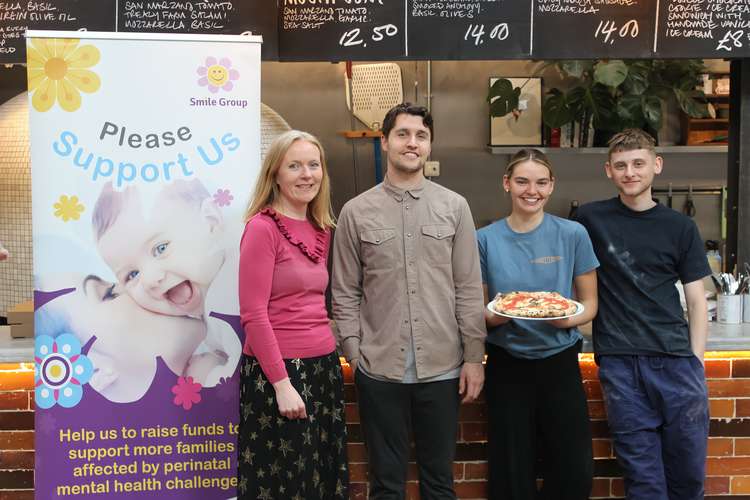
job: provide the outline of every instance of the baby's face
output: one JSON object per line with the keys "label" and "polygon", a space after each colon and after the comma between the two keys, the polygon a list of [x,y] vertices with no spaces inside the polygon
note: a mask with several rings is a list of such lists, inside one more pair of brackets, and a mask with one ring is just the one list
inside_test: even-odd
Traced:
{"label": "baby's face", "polygon": [[[126,292],[142,307],[154,312],[176,316],[199,316],[203,314],[205,295],[211,283],[224,261],[224,250],[221,244],[221,223],[219,213],[214,217],[200,207],[188,203],[180,199],[162,196],[154,205],[151,217],[145,218],[139,197],[130,198],[112,226],[102,236],[98,245],[100,254],[115,274]],[[210,199],[203,203],[211,203]]]}
{"label": "baby's face", "polygon": [[151,365],[155,356],[161,356],[170,367],[179,371],[196,347],[205,339],[206,331],[205,324],[201,320],[185,317],[175,317],[152,313],[138,306],[132,298],[118,291],[119,286],[102,280],[92,275],[84,279],[76,292],[65,297],[67,309],[72,313],[74,330],[86,340],[92,335],[97,335],[96,348],[114,359],[120,360],[123,366],[139,367]]}

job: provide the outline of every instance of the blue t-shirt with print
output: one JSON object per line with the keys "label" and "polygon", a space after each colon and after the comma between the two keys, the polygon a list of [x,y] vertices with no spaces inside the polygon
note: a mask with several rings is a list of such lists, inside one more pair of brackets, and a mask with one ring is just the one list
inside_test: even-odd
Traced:
{"label": "blue t-shirt with print", "polygon": [[[494,298],[497,293],[506,293],[512,291],[555,291],[568,298],[572,298],[572,285],[575,277],[595,269],[599,264],[585,228],[580,224],[545,213],[542,223],[532,231],[525,233],[515,233],[503,219],[481,229],[477,233],[483,283],[487,285],[490,299]],[[515,357],[530,359],[546,358],[562,351],[574,344],[582,337],[577,328],[559,329],[545,321],[514,320],[489,330],[487,341],[503,348]]]}

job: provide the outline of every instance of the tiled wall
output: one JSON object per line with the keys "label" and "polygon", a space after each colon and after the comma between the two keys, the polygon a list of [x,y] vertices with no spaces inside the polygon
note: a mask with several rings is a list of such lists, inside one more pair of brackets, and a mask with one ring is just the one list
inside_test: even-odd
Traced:
{"label": "tiled wall", "polygon": [[28,117],[27,95],[23,93],[0,106],[0,240],[11,253],[11,260],[0,263],[0,316],[4,316],[8,309],[16,304],[30,300],[32,296],[33,281],[32,274],[31,201],[31,180],[29,164]]}

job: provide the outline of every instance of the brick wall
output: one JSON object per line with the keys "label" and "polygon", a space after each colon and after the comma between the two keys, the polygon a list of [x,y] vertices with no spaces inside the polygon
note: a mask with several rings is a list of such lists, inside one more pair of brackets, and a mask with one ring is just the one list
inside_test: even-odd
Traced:
{"label": "brick wall", "polygon": [[[706,499],[750,500],[750,352],[709,353],[706,366],[710,398],[711,420],[706,485]],[[33,500],[33,364],[0,364],[0,500]],[[457,461],[454,466],[457,493],[461,499],[485,499],[487,467],[485,460],[487,418],[485,405],[481,401],[461,407]],[[595,476],[591,498],[623,498],[624,491],[619,469],[613,456],[596,368],[591,355],[582,355],[580,361],[592,422]],[[349,433],[349,451],[352,499],[367,499],[367,463],[350,369],[345,365],[346,414]],[[411,462],[409,472],[408,499],[418,499],[415,464]]]}
{"label": "brick wall", "polygon": [[[750,500],[750,352],[709,353],[706,363],[710,400],[711,421],[706,484],[706,499],[725,498],[735,500]],[[456,490],[460,499],[486,499],[486,479],[487,475],[486,450],[487,413],[483,401],[461,406],[456,462],[454,466]],[[597,368],[591,354],[583,354],[579,362],[589,403],[595,462],[595,474],[591,498],[624,498],[624,489],[620,470],[614,457],[609,437]],[[355,393],[350,369],[345,366],[345,374],[351,479],[351,499],[367,499],[367,463],[358,416]],[[408,499],[419,498],[415,463],[410,463],[409,474]]]}
{"label": "brick wall", "polygon": [[14,364],[0,364],[0,500],[33,500],[34,451],[33,385],[34,371],[33,363]]}

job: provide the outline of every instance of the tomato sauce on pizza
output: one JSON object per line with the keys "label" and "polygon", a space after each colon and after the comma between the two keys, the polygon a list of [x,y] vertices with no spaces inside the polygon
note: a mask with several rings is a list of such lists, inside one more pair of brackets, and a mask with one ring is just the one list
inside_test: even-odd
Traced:
{"label": "tomato sauce on pizza", "polygon": [[512,316],[534,318],[552,318],[566,316],[570,315],[576,312],[578,307],[577,303],[564,297],[556,292],[536,292],[516,291],[503,294],[494,301],[493,308],[498,312]]}

